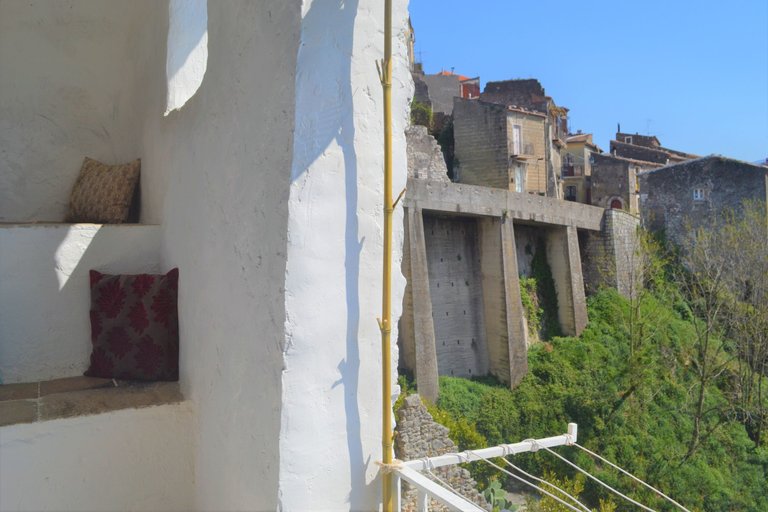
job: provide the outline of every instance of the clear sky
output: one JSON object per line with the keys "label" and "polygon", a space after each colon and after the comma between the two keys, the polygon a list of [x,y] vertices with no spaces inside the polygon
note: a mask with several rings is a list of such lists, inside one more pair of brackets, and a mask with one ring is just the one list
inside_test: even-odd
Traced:
{"label": "clear sky", "polygon": [[489,81],[517,78],[537,78],[557,104],[570,108],[570,129],[594,134],[594,141],[606,151],[619,123],[624,132],[656,135],[665,147],[703,155],[715,153],[751,162],[768,157],[768,0],[646,0],[629,2],[622,0],[547,1],[539,0],[410,0],[410,11],[416,37],[416,58],[423,62],[426,74],[454,68],[456,73],[480,78],[482,87]]}

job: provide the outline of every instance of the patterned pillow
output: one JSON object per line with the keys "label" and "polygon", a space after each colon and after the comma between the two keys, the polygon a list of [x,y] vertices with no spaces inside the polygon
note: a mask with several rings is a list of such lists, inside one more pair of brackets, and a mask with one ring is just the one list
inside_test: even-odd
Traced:
{"label": "patterned pillow", "polygon": [[107,165],[86,157],[70,197],[70,207],[66,222],[116,223],[122,223],[127,221],[131,205],[139,178],[141,165],[140,158],[124,165]]}
{"label": "patterned pillow", "polygon": [[174,268],[165,275],[106,275],[94,270],[90,270],[91,296],[91,308],[90,312],[92,351],[89,369],[85,372],[85,376],[150,381],[178,381],[178,365],[179,343],[177,307],[178,269]]}

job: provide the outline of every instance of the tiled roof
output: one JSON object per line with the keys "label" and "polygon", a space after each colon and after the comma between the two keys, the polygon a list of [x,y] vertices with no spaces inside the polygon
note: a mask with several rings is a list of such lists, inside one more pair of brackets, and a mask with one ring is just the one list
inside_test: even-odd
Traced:
{"label": "tiled roof", "polygon": [[443,76],[455,76],[457,77],[459,81],[465,81],[470,80],[472,79],[468,77],[463,75],[459,75],[449,71],[444,71],[444,70],[436,74]]}

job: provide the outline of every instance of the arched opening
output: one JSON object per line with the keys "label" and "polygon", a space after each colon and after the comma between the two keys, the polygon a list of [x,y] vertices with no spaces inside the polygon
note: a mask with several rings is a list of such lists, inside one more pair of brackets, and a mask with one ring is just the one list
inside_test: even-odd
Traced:
{"label": "arched opening", "polygon": [[623,204],[621,200],[617,198],[613,198],[615,199],[611,200],[610,207],[612,209],[623,209]]}

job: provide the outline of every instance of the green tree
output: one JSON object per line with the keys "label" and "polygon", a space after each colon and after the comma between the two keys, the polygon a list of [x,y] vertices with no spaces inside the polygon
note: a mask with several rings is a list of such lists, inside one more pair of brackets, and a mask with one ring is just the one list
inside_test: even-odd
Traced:
{"label": "green tree", "polygon": [[725,221],[721,227],[723,243],[719,249],[728,254],[732,264],[727,267],[726,284],[729,294],[725,328],[728,337],[733,340],[737,354],[732,395],[738,418],[744,423],[757,447],[764,443],[765,431],[768,422],[766,378],[768,374],[768,231],[765,204],[757,202],[744,203],[740,216],[730,211],[725,217]]}
{"label": "green tree", "polygon": [[694,340],[691,366],[695,376],[695,382],[691,389],[692,407],[691,411],[693,423],[686,459],[692,456],[703,442],[727,420],[729,403],[712,399],[708,392],[711,385],[725,373],[733,359],[733,354],[726,350],[725,335],[726,315],[732,302],[729,286],[729,276],[733,274],[734,258],[723,248],[728,245],[729,237],[723,226],[689,228],[680,245],[679,264],[673,273],[676,283],[683,292],[693,313],[692,321]]}

